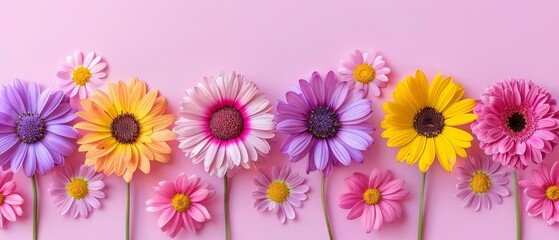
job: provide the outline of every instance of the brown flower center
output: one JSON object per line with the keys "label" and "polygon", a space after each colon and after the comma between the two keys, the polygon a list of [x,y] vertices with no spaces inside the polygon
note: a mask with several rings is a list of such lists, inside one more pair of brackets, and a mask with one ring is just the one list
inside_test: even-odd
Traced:
{"label": "brown flower center", "polygon": [[415,115],[413,122],[413,126],[417,133],[426,137],[429,138],[435,137],[441,133],[444,127],[444,118],[442,113],[431,107],[425,107],[418,111]]}
{"label": "brown flower center", "polygon": [[131,144],[136,141],[140,134],[140,124],[136,119],[133,114],[127,113],[123,113],[114,118],[111,124],[111,134],[119,143],[124,144]]}

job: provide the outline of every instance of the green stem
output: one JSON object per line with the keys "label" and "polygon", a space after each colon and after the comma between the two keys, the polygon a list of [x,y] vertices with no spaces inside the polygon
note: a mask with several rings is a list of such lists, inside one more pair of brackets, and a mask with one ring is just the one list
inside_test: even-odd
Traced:
{"label": "green stem", "polygon": [[329,239],[332,240],[333,240],[332,230],[331,229],[330,222],[328,214],[325,196],[325,188],[326,176],[323,175],[322,177],[321,188],[321,194],[322,204],[326,226],[328,231]]}
{"label": "green stem", "polygon": [[223,177],[224,181],[224,211],[225,231],[225,238],[226,240],[230,240],[230,232],[229,213],[229,206],[228,183],[228,177],[226,176]]}
{"label": "green stem", "polygon": [[126,213],[126,219],[125,226],[126,236],[126,240],[129,240],[130,238],[130,184],[131,183],[127,182],[127,194]]}
{"label": "green stem", "polygon": [[36,182],[35,175],[32,175],[31,179],[32,183],[33,193],[33,240],[37,240],[38,214],[38,203],[37,198],[38,198]]}
{"label": "green stem", "polygon": [[513,175],[514,193],[515,202],[516,216],[516,239],[519,240],[521,239],[521,222],[520,217],[521,219],[520,212],[519,196],[518,189],[518,182],[517,175],[516,171],[513,171]]}
{"label": "green stem", "polygon": [[426,172],[423,172],[422,175],[421,186],[420,191],[419,210],[418,230],[417,240],[422,240],[423,238],[423,229],[424,209],[424,194],[425,186]]}

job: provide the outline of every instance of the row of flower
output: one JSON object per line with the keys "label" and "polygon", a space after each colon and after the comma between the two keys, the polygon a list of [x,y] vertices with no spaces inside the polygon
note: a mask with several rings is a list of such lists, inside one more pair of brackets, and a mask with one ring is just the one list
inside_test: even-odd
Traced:
{"label": "row of flower", "polygon": [[[180,147],[195,164],[203,164],[205,171],[224,179],[226,239],[230,239],[228,215],[228,172],[239,167],[249,169],[271,150],[268,142],[278,132],[287,136],[280,149],[294,162],[304,160],[308,163],[306,172],[319,171],[323,174],[321,193],[328,233],[333,239],[324,197],[326,178],[337,165],[348,166],[353,162],[362,163],[365,158],[363,154],[373,143],[372,133],[376,129],[367,121],[373,115],[369,96],[378,96],[387,84],[390,71],[382,57],[374,52],[363,53],[357,50],[342,62],[337,74],[332,71],[323,76],[316,72],[307,79],[303,79],[277,103],[277,115],[271,114],[272,104],[254,83],[235,73],[204,78],[197,86],[188,89],[180,105],[179,118],[167,113],[167,100],[155,90],[148,90],[146,83],[137,79],[109,83],[106,91],[100,90],[107,75],[107,65],[99,56],[77,52],[61,65],[57,87],[41,90],[37,83],[27,83],[17,80],[0,88],[0,164],[6,172],[0,172],[0,226],[22,215],[23,198],[16,193],[12,175],[21,169],[32,181],[34,189],[34,238],[37,238],[37,202],[35,178],[65,164],[65,159],[77,150],[85,153],[84,166],[60,168],[52,175],[54,180],[49,190],[60,213],[75,217],[87,217],[105,196],[103,175],[121,175],[127,184],[128,197],[126,211],[130,211],[130,182],[136,170],[149,174],[152,161],[168,163],[172,150],[167,142],[177,139]],[[437,75],[430,83],[424,73],[420,70],[396,85],[392,101],[383,104],[384,118],[381,125],[388,146],[399,148],[396,161],[417,164],[422,174],[418,239],[422,238],[425,174],[436,158],[445,171],[451,172],[459,156],[467,161],[460,170],[457,196],[465,207],[490,209],[492,204],[501,203],[501,197],[509,195],[507,173],[499,166],[504,165],[512,168],[517,214],[519,209],[516,173],[532,164],[540,164],[559,142],[559,109],[547,90],[529,81],[512,79],[490,85],[478,100],[463,98],[465,89],[451,78]],[[370,174],[355,173],[346,179],[348,192],[339,197],[339,207],[349,210],[348,219],[360,219],[365,231],[380,230],[383,223],[391,223],[402,215],[401,199],[407,196],[403,180],[395,178],[390,171],[374,168]],[[216,193],[198,177],[180,174],[174,182],[162,181],[155,188],[156,196],[147,202],[147,211],[161,213],[157,226],[174,238],[182,228],[194,233],[212,216],[203,203]],[[281,223],[295,218],[295,207],[301,207],[309,187],[304,184],[304,178],[286,166],[261,170],[255,180],[256,191],[251,194],[256,210],[274,212]],[[559,220],[559,162],[550,168],[544,165],[532,172],[532,179],[519,182],[529,200],[526,209],[531,216],[541,216],[550,226]],[[480,158],[466,157],[474,136],[460,127],[471,123],[472,131],[487,156]],[[71,98],[81,98],[79,106],[72,106]],[[125,235],[129,238],[129,218]]]}

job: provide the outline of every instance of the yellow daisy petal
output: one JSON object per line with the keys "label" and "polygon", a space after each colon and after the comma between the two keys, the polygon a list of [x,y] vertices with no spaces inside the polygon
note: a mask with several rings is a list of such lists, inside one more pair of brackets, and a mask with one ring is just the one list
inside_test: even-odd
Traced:
{"label": "yellow daisy petal", "polygon": [[446,171],[451,172],[454,165],[456,161],[456,154],[453,147],[447,140],[444,136],[445,135],[440,135],[434,138],[436,150],[436,155],[438,160],[441,165]]}
{"label": "yellow daisy petal", "polygon": [[464,99],[462,100],[457,102],[443,111],[443,115],[447,118],[450,118],[458,116],[472,112],[476,104],[476,100],[472,99]]}
{"label": "yellow daisy petal", "polygon": [[452,126],[456,126],[465,124],[469,123],[473,121],[477,118],[477,115],[472,113],[468,113],[470,114],[465,114],[445,119],[445,125]]}
{"label": "yellow daisy petal", "polygon": [[433,162],[435,157],[435,151],[436,151],[434,142],[433,138],[427,138],[426,141],[425,147],[419,161],[419,167],[420,171],[425,172],[427,171]]}
{"label": "yellow daisy petal", "polygon": [[[387,146],[392,147],[402,146],[407,144],[414,138],[419,134],[412,128],[409,129],[405,129],[397,131],[394,131],[394,133],[389,138],[387,142]],[[390,130],[387,130],[383,132],[383,136],[388,135],[389,131]]]}

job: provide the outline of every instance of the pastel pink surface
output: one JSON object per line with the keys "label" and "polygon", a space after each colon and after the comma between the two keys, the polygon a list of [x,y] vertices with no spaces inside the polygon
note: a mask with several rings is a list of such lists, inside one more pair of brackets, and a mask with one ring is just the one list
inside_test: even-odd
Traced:
{"label": "pastel pink surface", "polygon": [[[487,84],[511,77],[533,79],[537,84],[547,87],[554,97],[559,97],[558,73],[559,34],[554,26],[559,26],[558,3],[550,1],[402,1],[342,1],[335,3],[320,1],[267,1],[245,0],[234,1],[148,2],[99,0],[95,1],[5,1],[0,8],[0,83],[7,84],[15,77],[39,82],[44,86],[55,86],[58,64],[75,51],[94,51],[103,57],[109,65],[108,82],[137,76],[169,99],[169,112],[176,113],[185,88],[193,87],[205,75],[236,70],[258,85],[273,103],[302,78],[308,77],[314,69],[324,73],[339,66],[339,61],[358,48],[364,51],[374,49],[385,58],[391,71],[387,88],[382,89],[382,98],[373,98],[374,117],[371,121],[378,129],[374,134],[375,144],[366,153],[366,163],[345,168],[336,168],[328,180],[328,200],[335,239],[416,239],[420,174],[416,167],[395,162],[396,149],[389,149],[381,137],[382,103],[391,99],[391,93],[397,83],[420,68],[431,78],[440,72],[452,76],[466,88],[466,96],[477,98]],[[460,208],[460,199],[454,197],[457,172],[446,173],[435,163],[427,176],[425,239],[434,240],[459,239],[514,239],[514,200],[511,195],[488,211],[475,212],[468,208]],[[252,181],[257,171],[242,171],[237,173],[231,183],[231,219],[233,239],[327,239],[320,201],[320,176],[317,172],[306,176],[310,187],[309,198],[297,212],[296,221],[281,225],[273,214],[262,214],[253,209],[250,193],[256,189]],[[356,170],[368,174],[375,167],[392,170],[395,177],[404,179],[410,194],[403,202],[404,214],[395,224],[384,225],[382,230],[368,235],[362,229],[358,220],[346,221],[347,211],[337,207],[337,196],[347,191],[342,180]],[[157,227],[158,215],[145,211],[145,201],[153,196],[153,187],[161,180],[173,180],[181,172],[199,175],[217,191],[216,195],[207,205],[212,217],[197,235],[181,233],[179,239],[223,239],[222,181],[205,174],[201,165],[193,165],[177,147],[176,140],[171,144],[175,150],[170,164],[153,163],[151,175],[135,174],[132,184],[132,239],[168,239]],[[78,239],[124,239],[125,184],[120,177],[106,177],[107,191],[101,209],[95,210],[88,219],[75,220],[68,216],[59,216],[47,189],[51,182],[50,176],[39,177],[40,211],[39,240]],[[21,172],[14,177],[20,193],[25,199],[23,216],[0,231],[0,239],[30,239],[32,226],[32,202],[31,183]],[[540,218],[531,218],[522,210],[524,239],[556,239],[559,234],[559,226],[550,227]],[[275,164],[286,163],[288,157],[278,151],[285,136],[279,134],[274,139],[270,156],[262,167],[269,168]],[[549,164],[559,158],[557,149],[543,161]],[[83,160],[83,154],[76,154],[67,161],[73,164]],[[304,175],[305,163],[293,164],[293,169]],[[522,180],[530,170],[519,173]],[[475,146],[469,153],[481,153]],[[526,198],[522,197],[521,204],[526,205]]]}

